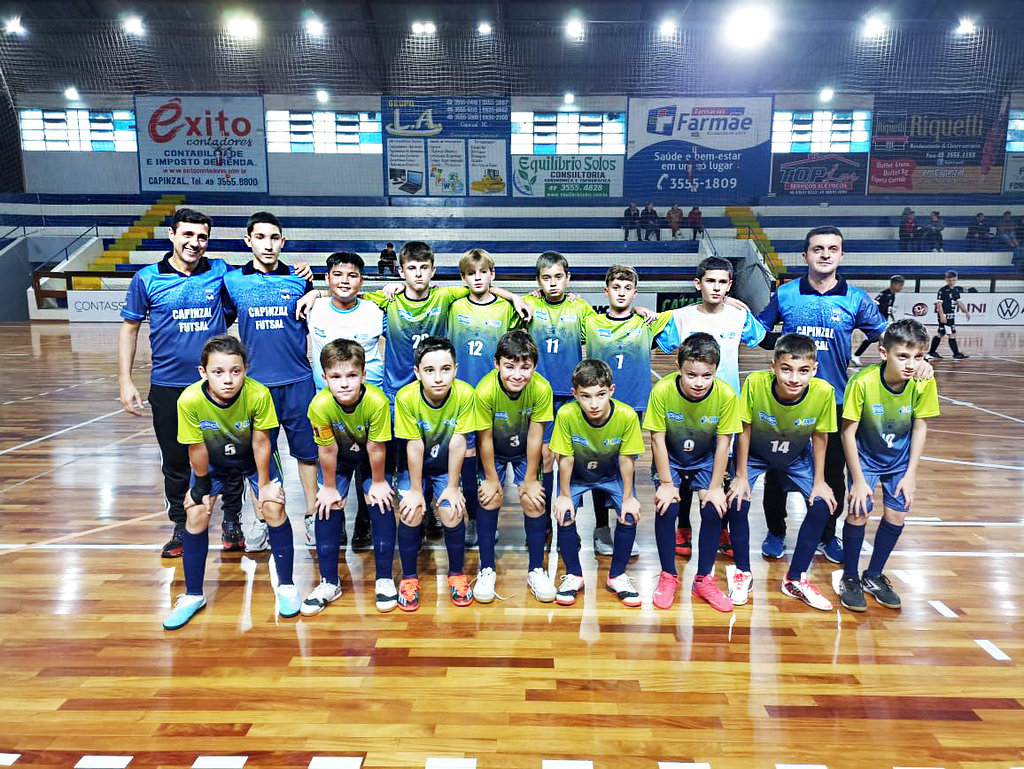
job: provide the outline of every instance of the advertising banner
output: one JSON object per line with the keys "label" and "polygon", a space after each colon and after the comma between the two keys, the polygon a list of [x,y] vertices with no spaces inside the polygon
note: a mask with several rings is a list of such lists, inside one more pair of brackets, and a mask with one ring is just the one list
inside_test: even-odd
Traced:
{"label": "advertising banner", "polygon": [[1003,191],[1009,193],[1024,193],[1024,153],[1008,153],[1005,158],[1005,162],[1003,174]]}
{"label": "advertising banner", "polygon": [[135,96],[140,190],[144,192],[232,192],[247,193],[268,191],[264,104],[261,96],[183,95]]}
{"label": "advertising banner", "polygon": [[903,94],[876,96],[869,181],[869,194],[1000,193],[1002,185],[1008,98],[985,94]]}
{"label": "advertising banner", "polygon": [[623,174],[624,160],[621,156],[607,155],[518,155],[513,158],[512,180],[514,197],[556,198],[620,198],[623,193]]}
{"label": "advertising banner", "polygon": [[[382,96],[382,114],[384,145],[385,194],[391,196],[432,196],[507,195],[508,159],[504,149],[511,131],[511,99],[506,97],[452,97]],[[498,145],[474,145],[477,165],[473,165],[471,143],[482,139],[501,140],[500,164],[491,164],[496,157]],[[467,157],[471,165],[467,177]]]}
{"label": "advertising banner", "polygon": [[68,318],[69,322],[105,322],[122,323],[120,312],[125,305],[126,291],[104,290],[68,290],[67,295]]}
{"label": "advertising banner", "polygon": [[626,195],[640,201],[677,202],[683,195],[702,196],[719,192],[725,194],[760,194],[767,191],[770,167],[770,138],[772,103],[771,98],[701,98],[682,97],[661,99],[629,99]]}
{"label": "advertising banner", "polygon": [[[1024,325],[1024,293],[964,293],[961,300],[971,315],[969,320],[963,312],[956,312],[956,326],[1017,326]],[[920,293],[909,293],[904,291],[897,294],[893,307],[894,318],[912,317],[930,327],[936,326],[938,322],[935,310],[936,292]]]}
{"label": "advertising banner", "polygon": [[865,153],[783,153],[772,155],[771,192],[778,196],[829,196],[862,195],[866,193],[869,154]]}

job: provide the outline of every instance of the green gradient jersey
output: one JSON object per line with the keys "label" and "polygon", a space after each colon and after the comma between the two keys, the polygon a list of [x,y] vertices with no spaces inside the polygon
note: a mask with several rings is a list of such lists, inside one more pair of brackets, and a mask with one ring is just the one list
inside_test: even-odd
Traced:
{"label": "green gradient jersey", "polygon": [[884,381],[884,364],[877,363],[866,367],[849,380],[846,388],[842,415],[844,420],[860,422],[856,435],[857,448],[864,473],[883,475],[906,471],[909,461],[912,429],[914,420],[939,416],[937,385],[934,378],[923,380],[911,379],[900,392],[894,392]]}
{"label": "green gradient jersey", "polygon": [[636,456],[644,454],[644,445],[638,417],[635,411],[625,404],[612,399],[611,404],[612,410],[608,420],[602,426],[594,426],[586,419],[577,401],[566,404],[558,411],[549,448],[555,454],[574,457],[572,484],[592,485],[620,479],[619,455]]}
{"label": "green gradient jersey", "polygon": [[526,457],[528,433],[531,423],[548,423],[554,421],[552,388],[544,377],[535,372],[526,387],[513,398],[502,386],[498,370],[493,368],[476,386],[477,410],[477,430],[485,430],[491,428],[496,459],[503,461],[513,461]]}
{"label": "green gradient jersey", "polygon": [[386,323],[385,328],[386,340],[384,376],[384,391],[392,397],[404,386],[414,380],[414,360],[415,350],[421,340],[429,336],[445,336],[447,331],[448,313],[453,302],[469,294],[468,287],[438,287],[434,286],[425,299],[413,300],[400,293],[391,300],[386,299],[382,291],[375,291],[363,296],[384,311]]}
{"label": "green gradient jersey", "polygon": [[215,403],[208,394],[206,382],[202,380],[185,388],[177,402],[178,422],[177,441],[184,445],[205,444],[211,466],[221,470],[237,470],[249,475],[257,470],[252,447],[252,430],[269,430],[280,426],[268,388],[255,380],[246,377],[241,389],[232,402],[225,406]]}
{"label": "green gradient jersey", "polygon": [[651,374],[651,350],[653,341],[672,321],[672,311],[658,314],[653,324],[648,325],[642,316],[634,314],[626,318],[616,319],[603,314],[595,314],[587,318],[584,325],[584,335],[587,357],[603,360],[611,368],[616,388],[615,397],[638,411],[645,409],[652,389]]}
{"label": "green gradient jersey", "polygon": [[395,437],[408,440],[422,440],[424,444],[423,477],[444,475],[448,472],[448,452],[452,435],[472,433],[476,430],[476,409],[474,389],[466,383],[456,379],[444,403],[436,408],[429,404],[422,393],[420,382],[416,381],[402,388],[395,398]]}
{"label": "green gradient jersey", "polygon": [[749,456],[771,467],[785,468],[805,454],[810,454],[810,440],[813,432],[828,433],[837,431],[834,387],[823,379],[815,377],[810,380],[807,390],[798,402],[790,405],[781,403],[774,394],[775,377],[769,370],[750,373],[743,384],[740,399],[740,415],[742,422],[751,424]]}
{"label": "green gradient jersey", "polygon": [[587,318],[596,314],[592,307],[583,298],[565,299],[554,305],[545,299],[527,295],[523,301],[531,307],[533,317],[529,324],[529,331],[540,349],[537,370],[549,381],[556,396],[570,397],[572,390],[571,376],[574,368],[582,361],[583,325]]}
{"label": "green gradient jersey", "polygon": [[468,296],[454,301],[448,312],[448,337],[455,346],[458,378],[474,386],[494,367],[493,361],[499,340],[508,331],[519,326],[519,318],[510,302],[496,296],[487,304],[475,304]]}
{"label": "green gradient jersey", "polygon": [[321,389],[309,404],[308,417],[313,429],[314,439],[318,445],[329,445],[336,442],[338,446],[338,468],[355,468],[368,463],[369,459],[366,447],[368,440],[384,444],[391,439],[390,403],[383,391],[371,384],[365,384],[358,402],[349,409],[339,404],[328,388]]}
{"label": "green gradient jersey", "polygon": [[690,399],[680,391],[678,373],[663,378],[653,388],[645,414],[643,428],[650,431],[665,433],[665,440],[671,465],[680,471],[713,466],[718,436],[738,434],[742,431],[738,398],[730,386],[720,379],[715,379],[711,389],[704,397],[696,401]]}

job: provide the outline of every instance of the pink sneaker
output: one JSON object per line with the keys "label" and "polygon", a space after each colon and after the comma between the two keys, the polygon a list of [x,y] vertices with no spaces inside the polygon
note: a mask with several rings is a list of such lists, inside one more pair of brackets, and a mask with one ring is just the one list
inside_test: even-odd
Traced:
{"label": "pink sneaker", "polygon": [[658,584],[653,595],[653,603],[656,608],[663,609],[669,609],[673,605],[675,594],[679,584],[679,579],[677,575],[662,571],[659,578]]}
{"label": "pink sneaker", "polygon": [[698,575],[695,579],[693,584],[692,593],[706,600],[712,607],[721,612],[727,613],[733,611],[733,604],[729,597],[718,588],[714,575],[708,575],[704,576]]}

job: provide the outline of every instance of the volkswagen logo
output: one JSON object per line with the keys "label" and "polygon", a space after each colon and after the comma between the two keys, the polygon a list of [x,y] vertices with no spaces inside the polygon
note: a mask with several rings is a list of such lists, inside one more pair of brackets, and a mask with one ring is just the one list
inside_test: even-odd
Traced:
{"label": "volkswagen logo", "polygon": [[1020,306],[1017,300],[1011,297],[1006,297],[999,302],[997,308],[997,313],[1000,319],[1005,320],[1011,320],[1019,314],[1020,310]]}

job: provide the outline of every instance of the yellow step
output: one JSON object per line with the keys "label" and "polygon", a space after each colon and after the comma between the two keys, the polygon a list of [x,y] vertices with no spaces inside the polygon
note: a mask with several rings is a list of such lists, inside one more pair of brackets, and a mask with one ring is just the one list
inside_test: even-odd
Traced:
{"label": "yellow step", "polygon": [[74,277],[76,278],[72,278],[72,285],[75,290],[99,290],[102,286],[102,281],[98,278]]}

